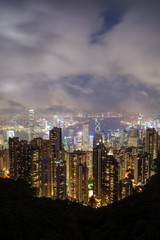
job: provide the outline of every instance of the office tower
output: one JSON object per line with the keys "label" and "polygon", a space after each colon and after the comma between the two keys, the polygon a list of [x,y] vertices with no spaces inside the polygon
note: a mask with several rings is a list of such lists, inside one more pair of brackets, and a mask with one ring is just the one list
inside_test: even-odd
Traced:
{"label": "office tower", "polygon": [[93,141],[94,137],[95,136],[91,135],[89,137],[89,151],[93,151]]}
{"label": "office tower", "polygon": [[132,181],[128,180],[130,179],[125,178],[125,179],[120,180],[119,185],[119,191],[117,192],[119,192],[118,196],[119,194],[118,199],[120,200],[127,197],[132,195],[133,194],[133,190]]}
{"label": "office tower", "polygon": [[102,143],[102,135],[100,133],[100,123],[96,117],[95,122],[95,133],[93,145],[94,149],[96,146],[97,145],[98,145]]}
{"label": "office tower", "polygon": [[19,142],[19,138],[15,137],[13,138],[9,138],[9,151],[10,167],[10,178],[15,179],[16,181],[17,177],[17,148],[18,148],[20,144]]}
{"label": "office tower", "polygon": [[142,129],[143,125],[141,124],[143,124],[142,119],[142,114],[140,113],[138,118],[138,122],[137,122],[139,130]]}
{"label": "office tower", "polygon": [[56,199],[62,199],[62,200],[66,199],[66,162],[62,160],[57,160],[59,161],[55,161],[54,164],[53,168],[54,170],[54,176],[53,183],[54,181],[53,198]]}
{"label": "office tower", "polygon": [[31,109],[29,111],[29,141],[32,141],[34,137],[34,129],[35,125],[34,118],[34,111],[35,110]]}
{"label": "office tower", "polygon": [[121,135],[121,146],[128,147],[129,133],[128,131],[124,130],[123,131]]}
{"label": "office tower", "polygon": [[75,149],[74,144],[74,138],[72,137],[66,137],[65,135],[64,140],[64,149],[68,152],[74,152]]}
{"label": "office tower", "polygon": [[77,185],[76,198],[78,202],[82,202],[86,204],[88,203],[88,169],[86,163],[81,164],[80,162],[77,166],[76,173],[77,181]]}
{"label": "office tower", "polygon": [[93,149],[93,190],[94,196],[101,200],[103,205],[111,203],[117,201],[118,195],[118,164],[116,160],[114,159],[113,155],[107,154],[107,150],[103,144],[102,144]]}
{"label": "office tower", "polygon": [[154,128],[148,128],[150,129],[146,129],[145,145],[145,152],[146,152],[152,155],[152,160],[153,158],[152,164],[152,168],[154,164],[154,159],[157,158],[158,146],[158,134]]}
{"label": "office tower", "polygon": [[8,142],[9,138],[11,138],[15,137],[15,133],[14,130],[8,130],[10,131],[6,131],[6,135],[7,139],[6,139]]}
{"label": "office tower", "polygon": [[93,179],[93,151],[87,151],[86,154],[86,162],[88,169],[88,177],[89,179]]}
{"label": "office tower", "polygon": [[82,151],[83,147],[83,140],[82,142],[83,137],[83,133],[82,132],[78,132],[77,134],[76,145],[76,151],[79,151],[77,150]]}
{"label": "office tower", "polygon": [[89,125],[87,124],[83,124],[83,151],[89,151]]}
{"label": "office tower", "polygon": [[45,157],[40,158],[39,163],[39,196],[42,197],[51,197],[51,161],[50,157],[45,156]]}
{"label": "office tower", "polygon": [[54,127],[58,127],[59,126],[58,115],[53,115],[53,123]]}
{"label": "office tower", "polygon": [[128,147],[137,147],[138,145],[138,130],[133,128],[131,128],[130,127],[129,132]]}
{"label": "office tower", "polygon": [[139,184],[143,185],[146,184],[147,180],[150,178],[151,174],[151,164],[152,160],[151,155],[146,153],[147,154],[137,155],[139,156],[135,157],[134,162],[134,183],[135,185]]}

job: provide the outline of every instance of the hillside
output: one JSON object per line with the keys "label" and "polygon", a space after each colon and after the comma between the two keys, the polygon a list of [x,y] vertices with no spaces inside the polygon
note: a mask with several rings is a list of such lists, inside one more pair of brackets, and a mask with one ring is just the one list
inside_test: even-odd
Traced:
{"label": "hillside", "polygon": [[66,201],[54,201],[50,199],[42,198],[41,199],[33,197],[34,193],[27,184],[20,180],[16,182],[9,179],[0,179],[0,234],[6,239],[19,240],[46,239],[53,240],[60,239],[67,239],[86,240],[91,239],[96,240],[101,239],[110,240],[115,239],[122,240],[127,239],[131,240],[134,239],[138,240],[142,239],[149,240],[159,239],[160,233],[160,175],[156,174],[146,186],[143,192],[130,197],[110,206],[97,209],[93,209],[89,207],[84,207],[79,204]]}

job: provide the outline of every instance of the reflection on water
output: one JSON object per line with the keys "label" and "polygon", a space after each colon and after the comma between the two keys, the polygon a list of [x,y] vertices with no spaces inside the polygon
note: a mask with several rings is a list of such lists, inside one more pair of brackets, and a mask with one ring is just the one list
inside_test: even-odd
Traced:
{"label": "reflection on water", "polygon": [[[101,131],[102,131],[106,132],[111,130],[112,131],[116,131],[117,129],[122,130],[124,129],[124,126],[120,124],[121,118],[107,118],[105,119],[100,121]],[[72,137],[76,136],[76,135],[78,131],[82,131],[82,124],[78,124],[78,125],[72,128],[64,129],[63,130],[63,134],[62,132],[63,137],[66,136],[72,136]],[[95,132],[95,121],[93,119],[89,119],[88,123],[89,125],[89,134],[93,135]]]}
{"label": "reflection on water", "polygon": [[[101,131],[102,131],[106,132],[110,130],[113,131],[118,130],[116,129],[123,130],[124,128],[124,126],[120,124],[121,118],[107,118],[105,119],[100,121]],[[64,136],[69,136],[73,137],[77,135],[77,132],[82,131],[82,124],[78,124],[72,128],[64,129],[62,131],[62,135],[64,139]],[[27,132],[20,131],[16,131],[18,132],[15,132],[15,136],[20,138],[21,139],[25,140],[29,140],[29,136]],[[92,135],[95,133],[95,121],[92,119],[88,119],[89,129],[89,134]]]}

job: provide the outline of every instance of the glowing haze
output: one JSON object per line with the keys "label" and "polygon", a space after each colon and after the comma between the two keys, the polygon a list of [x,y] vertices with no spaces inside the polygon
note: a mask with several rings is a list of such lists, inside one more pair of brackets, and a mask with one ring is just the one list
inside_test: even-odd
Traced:
{"label": "glowing haze", "polygon": [[110,1],[94,0],[87,1],[65,0],[18,0],[5,0],[0,2],[0,110],[15,111],[30,108],[38,108],[44,110],[56,110],[61,111],[65,110],[94,111],[119,111],[142,112],[159,110],[160,96],[160,33],[159,29],[160,21],[160,15],[159,13],[160,5],[159,1],[153,0],[121,1],[115,0]]}

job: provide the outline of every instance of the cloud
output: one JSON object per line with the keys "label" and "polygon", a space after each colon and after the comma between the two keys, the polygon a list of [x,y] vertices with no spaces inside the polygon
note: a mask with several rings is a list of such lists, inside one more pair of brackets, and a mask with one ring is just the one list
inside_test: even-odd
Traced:
{"label": "cloud", "polygon": [[[160,5],[158,1],[134,1],[134,3],[128,3],[128,1],[72,1],[52,1],[48,0],[44,1],[13,1],[0,1],[0,90],[2,98],[1,103],[2,108],[10,108],[10,103],[16,102],[25,108],[58,109],[65,109],[85,111],[142,111],[151,111],[159,109],[160,73],[159,63],[160,61],[160,49],[159,45],[160,37],[159,28],[160,18],[158,10]],[[15,108],[17,104],[12,104]]]}

